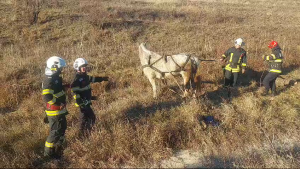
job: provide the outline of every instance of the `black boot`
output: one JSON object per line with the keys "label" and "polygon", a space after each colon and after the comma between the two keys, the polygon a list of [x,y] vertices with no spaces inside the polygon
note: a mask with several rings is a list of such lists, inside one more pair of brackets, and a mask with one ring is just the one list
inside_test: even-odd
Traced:
{"label": "black boot", "polygon": [[272,91],[271,94],[272,97],[275,97],[277,95],[276,91]]}
{"label": "black boot", "polygon": [[229,87],[226,87],[227,93],[227,97],[230,98],[231,98],[232,94],[231,91],[231,87],[227,86]]}
{"label": "black boot", "polygon": [[49,160],[54,159],[59,159],[60,157],[60,156],[56,154],[56,150],[55,149],[57,148],[51,148],[45,147],[44,156],[44,158]]}

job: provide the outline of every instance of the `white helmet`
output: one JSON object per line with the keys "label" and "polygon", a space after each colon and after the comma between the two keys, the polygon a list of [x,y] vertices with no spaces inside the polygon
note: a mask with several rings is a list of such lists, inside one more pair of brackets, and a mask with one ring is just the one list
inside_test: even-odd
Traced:
{"label": "white helmet", "polygon": [[47,65],[46,69],[45,70],[45,74],[47,75],[51,75],[62,69],[62,68],[66,66],[66,64],[65,60],[57,56],[53,56],[49,58],[46,63]]}
{"label": "white helmet", "polygon": [[86,60],[83,58],[77,58],[74,63],[73,66],[75,70],[79,71],[79,68],[84,65],[87,65],[88,64],[87,60]]}
{"label": "white helmet", "polygon": [[47,68],[51,69],[54,68],[62,68],[66,66],[66,64],[65,60],[57,56],[53,56],[49,58],[46,63],[47,63]]}
{"label": "white helmet", "polygon": [[245,44],[242,39],[243,38],[239,38],[235,40],[235,45],[244,46]]}

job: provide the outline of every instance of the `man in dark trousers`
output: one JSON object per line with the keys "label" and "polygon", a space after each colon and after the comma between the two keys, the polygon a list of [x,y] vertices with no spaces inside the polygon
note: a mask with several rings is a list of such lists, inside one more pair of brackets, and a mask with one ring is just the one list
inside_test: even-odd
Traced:
{"label": "man in dark trousers", "polygon": [[87,71],[88,62],[83,58],[80,58],[76,59],[73,66],[76,71],[76,75],[74,80],[71,85],[72,91],[75,95],[74,94],[74,98],[76,101],[75,105],[80,108],[80,131],[79,136],[86,136],[91,130],[93,125],[94,125],[96,117],[91,107],[92,102],[91,101],[92,98],[91,89],[90,83],[100,82],[104,81],[108,81],[108,77],[95,77],[87,75]]}
{"label": "man in dark trousers", "polygon": [[275,83],[277,78],[282,72],[283,55],[282,54],[281,49],[276,41],[272,41],[268,46],[272,51],[272,54],[265,56],[264,54],[263,59],[263,60],[268,62],[269,64],[269,72],[265,77],[263,81],[263,86],[264,84],[265,89],[264,93],[261,95],[265,96],[269,94],[269,90],[271,89],[271,95],[274,96],[276,95],[276,85]]}
{"label": "man in dark trousers", "polygon": [[225,77],[224,82],[224,86],[228,88],[228,89],[230,93],[230,87],[236,87],[237,85],[238,75],[242,67],[242,73],[244,74],[246,67],[247,63],[246,52],[241,46],[244,46],[244,43],[242,39],[241,38],[237,38],[235,42],[235,46],[228,49],[222,56],[221,61],[226,61],[227,63],[227,65],[225,67],[225,74],[224,72]]}
{"label": "man in dark trousers", "polygon": [[66,108],[66,97],[62,81],[61,73],[63,68],[66,64],[65,60],[57,56],[51,56],[47,61],[47,66],[45,70],[45,77],[42,84],[43,92],[43,98],[46,103],[46,117],[44,118],[44,122],[49,124],[50,128],[50,132],[45,144],[44,156],[48,158],[60,158],[62,154],[63,149],[63,145],[65,142],[65,131],[67,127],[66,116],[68,112]]}

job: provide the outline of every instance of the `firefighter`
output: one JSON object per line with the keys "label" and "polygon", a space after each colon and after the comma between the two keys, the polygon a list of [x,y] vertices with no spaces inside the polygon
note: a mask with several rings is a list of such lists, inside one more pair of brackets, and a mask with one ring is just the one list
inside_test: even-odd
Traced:
{"label": "firefighter", "polygon": [[236,87],[237,85],[238,75],[242,67],[242,71],[243,75],[245,72],[247,61],[246,55],[246,51],[241,47],[245,45],[245,44],[241,38],[239,38],[235,40],[235,46],[228,49],[222,56],[221,61],[226,61],[225,71],[224,74],[225,77],[224,82],[224,86],[229,88],[230,87]]}
{"label": "firefighter", "polygon": [[62,79],[61,74],[62,70],[66,65],[65,60],[57,56],[53,56],[48,59],[46,63],[47,65],[45,71],[45,77],[42,84],[43,92],[42,91],[43,98],[46,103],[46,117],[44,118],[44,122],[49,124],[50,128],[50,132],[45,143],[44,156],[51,158],[60,158],[62,154],[63,148],[65,141],[65,131],[67,127],[66,116],[68,112],[66,108],[66,97],[63,84],[62,83]]}
{"label": "firefighter", "polygon": [[74,98],[76,101],[75,106],[79,107],[80,109],[80,127],[79,136],[85,136],[91,131],[92,127],[95,123],[95,119],[96,119],[95,115],[91,107],[92,104],[91,99],[92,101],[91,88],[90,83],[100,82],[104,81],[108,81],[108,77],[98,77],[90,76],[87,74],[88,70],[88,61],[83,58],[77,58],[74,63],[73,66],[76,71],[75,79],[74,80],[71,85],[72,91],[74,94]]}
{"label": "firefighter", "polygon": [[268,62],[269,64],[269,72],[265,77],[263,81],[263,84],[265,88],[265,91],[261,94],[264,96],[268,95],[269,93],[270,88],[271,90],[271,95],[274,96],[276,95],[276,85],[275,83],[277,78],[282,72],[283,55],[282,54],[281,49],[276,41],[272,41],[268,46],[272,51],[272,54],[268,55],[263,55],[263,60]]}

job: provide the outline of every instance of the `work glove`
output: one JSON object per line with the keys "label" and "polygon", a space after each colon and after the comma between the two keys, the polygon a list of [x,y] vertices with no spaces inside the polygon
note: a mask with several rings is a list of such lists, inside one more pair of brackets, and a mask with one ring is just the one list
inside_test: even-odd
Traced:
{"label": "work glove", "polygon": [[91,103],[87,100],[82,100],[82,103],[80,105],[81,108],[85,108]]}
{"label": "work glove", "polygon": [[246,73],[245,72],[245,69],[242,69],[242,74]]}
{"label": "work glove", "polygon": [[61,103],[60,108],[61,110],[65,108],[67,106],[65,104]]}
{"label": "work glove", "polygon": [[49,122],[47,115],[46,115],[43,120],[44,123],[46,124],[50,123]]}
{"label": "work glove", "polygon": [[83,103],[86,107],[89,103],[90,104],[91,103],[87,100],[84,100]]}

